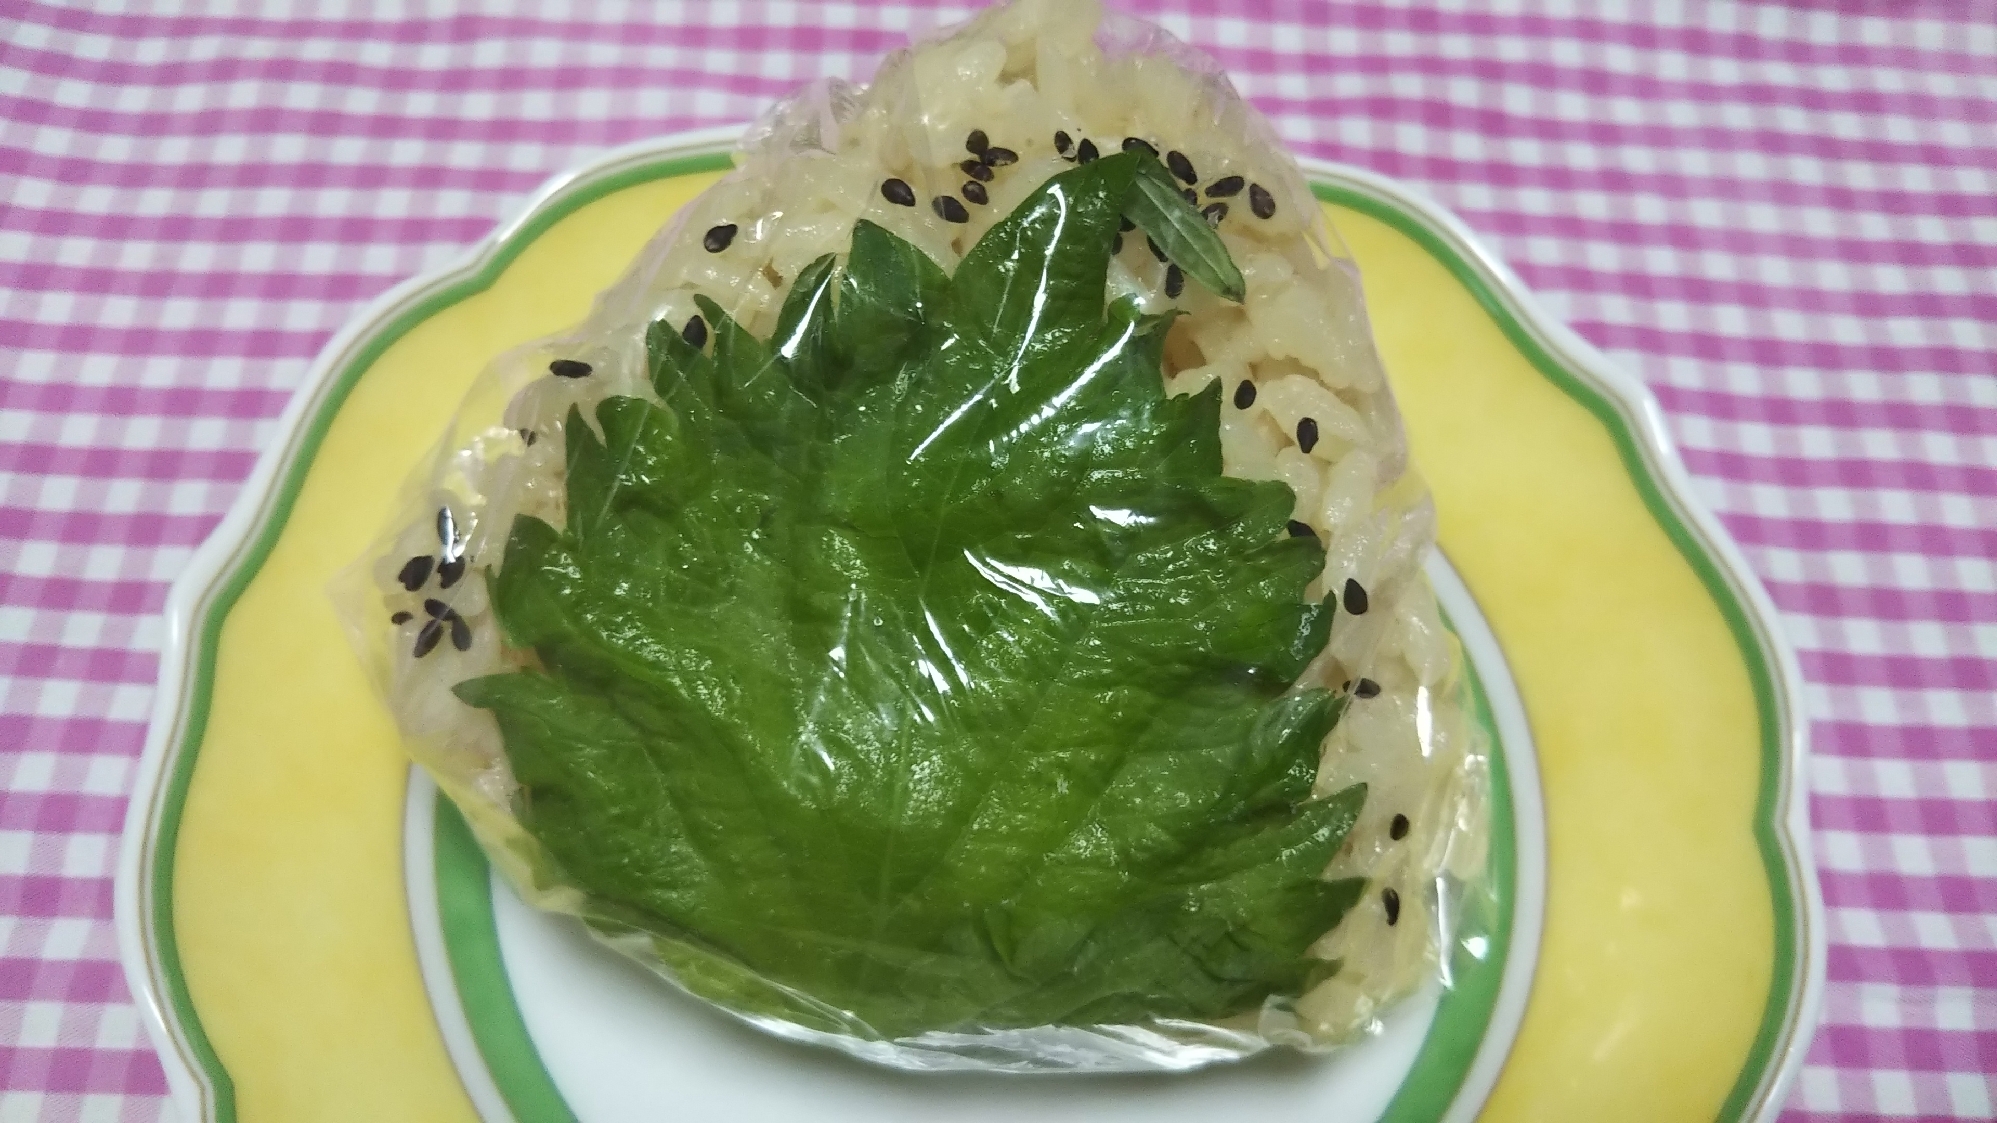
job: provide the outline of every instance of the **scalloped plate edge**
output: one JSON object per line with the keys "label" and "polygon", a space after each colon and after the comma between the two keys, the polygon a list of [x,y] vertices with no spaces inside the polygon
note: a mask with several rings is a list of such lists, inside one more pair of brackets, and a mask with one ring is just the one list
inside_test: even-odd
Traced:
{"label": "scalloped plate edge", "polygon": [[[168,964],[176,958],[172,928],[158,922],[172,904],[152,875],[152,841],[175,830],[187,771],[180,766],[185,733],[206,721],[204,687],[217,622],[208,610],[254,575],[241,564],[290,512],[280,484],[297,465],[329,402],[345,392],[338,377],[376,342],[380,327],[505,259],[515,238],[573,191],[665,156],[718,156],[728,151],[742,131],[731,126],[675,134],[618,147],[549,179],[488,235],[449,265],[398,284],[368,303],[324,347],[275,425],[276,441],[262,454],[231,509],[175,579],[165,605],[159,681],[121,842],[114,901],[120,953],[135,1004],[163,1063],[173,1102],[203,1121],[233,1116],[233,1089],[208,1075],[220,1067],[198,1025],[184,1024],[176,1009],[189,1005],[183,982]],[[1736,544],[1694,495],[1693,482],[1675,451],[1662,410],[1648,389],[1545,310],[1514,273],[1455,216],[1418,189],[1356,167],[1302,158],[1305,175],[1342,202],[1364,202],[1413,218],[1427,237],[1457,255],[1474,275],[1462,277],[1494,313],[1516,325],[1534,346],[1613,409],[1640,463],[1630,465],[1655,483],[1662,515],[1683,527],[1742,612],[1749,663],[1769,672],[1775,759],[1766,762],[1756,832],[1777,898],[1779,975],[1757,1040],[1724,1117],[1764,1123],[1774,1119],[1800,1070],[1820,1014],[1825,963],[1824,914],[1814,866],[1809,862],[1802,677],[1773,603]]]}

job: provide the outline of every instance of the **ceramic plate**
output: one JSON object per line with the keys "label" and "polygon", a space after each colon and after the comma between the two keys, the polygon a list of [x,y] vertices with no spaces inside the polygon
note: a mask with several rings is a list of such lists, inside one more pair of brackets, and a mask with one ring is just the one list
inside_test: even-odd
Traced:
{"label": "ceramic plate", "polygon": [[728,135],[709,132],[629,146],[556,180],[457,266],[389,292],[328,346],[235,507],[172,590],[159,699],[125,837],[117,907],[125,965],[183,1111],[191,1120],[566,1122],[685,1119],[1195,1121],[1260,1113],[1323,1121],[1771,1120],[1809,1041],[1821,982],[1823,919],[1805,849],[1798,677],[1766,597],[1716,523],[1696,507],[1651,397],[1542,312],[1457,221],[1404,187],[1348,167],[1306,165],[1320,198],[1361,267],[1377,338],[1440,513],[1440,550],[1429,569],[1471,665],[1477,713],[1498,749],[1492,875],[1501,903],[1489,937],[1456,949],[1447,980],[1396,1008],[1381,1035],[1327,1060],[1278,1055],[1195,1076],[991,1078],[899,1075],[758,1035],[674,993],[584,938],[572,921],[532,912],[492,875],[457,814],[408,763],[340,633],[324,588],[384,523],[391,498],[489,357],[574,323],[659,226],[725,169]]}

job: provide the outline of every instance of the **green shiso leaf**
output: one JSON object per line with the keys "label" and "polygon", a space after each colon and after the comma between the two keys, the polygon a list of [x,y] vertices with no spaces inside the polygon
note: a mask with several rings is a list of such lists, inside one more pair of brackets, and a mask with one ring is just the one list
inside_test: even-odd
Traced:
{"label": "green shiso leaf", "polygon": [[646,930],[692,990],[724,1005],[831,1029],[898,1037],[930,1030],[1226,1017],[1301,987],[1318,965],[1305,950],[1352,906],[1361,884],[1321,879],[1362,805],[1364,788],[1311,799],[1319,748],[1342,708],[1334,694],[1291,686],[1325,642],[1333,609],[1303,599],[1323,554],[1285,531],[1293,500],[1284,484],[1224,478],[1217,434],[1219,391],[1168,399],[1159,364],[1168,319],[1104,305],[1106,266],[1121,215],[1147,196],[1148,162],[1122,154],[1056,175],[981,239],[952,276],[878,225],[859,222],[843,269],[827,257],[799,276],[771,341],[757,341],[710,302],[711,355],[662,323],[649,334],[651,376],[662,404],[617,397],[566,424],[568,526],[518,519],[492,594],[508,642],[536,653],[539,669],[468,680],[457,693],[496,717],[522,794],[515,812],[605,924]]}
{"label": "green shiso leaf", "polygon": [[1238,303],[1245,299],[1245,282],[1213,225],[1180,194],[1180,186],[1163,166],[1152,159],[1141,162],[1135,181],[1136,190],[1126,205],[1127,216],[1194,280],[1222,297]]}

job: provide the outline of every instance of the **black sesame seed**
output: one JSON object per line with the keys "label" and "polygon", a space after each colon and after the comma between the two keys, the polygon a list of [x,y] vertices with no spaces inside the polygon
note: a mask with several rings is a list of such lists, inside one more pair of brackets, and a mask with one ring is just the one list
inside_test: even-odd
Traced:
{"label": "black sesame seed", "polygon": [[1097,147],[1092,140],[1084,139],[1077,148],[1077,158],[1079,162],[1085,164],[1095,161],[1100,155]]}
{"label": "black sesame seed", "polygon": [[1141,138],[1133,136],[1123,138],[1121,148],[1123,152],[1141,151],[1155,158],[1158,154],[1157,149],[1153,145]]}
{"label": "black sesame seed", "polygon": [[1257,397],[1257,387],[1252,381],[1245,379],[1238,384],[1233,397],[1233,402],[1236,408],[1245,410],[1253,405]]}
{"label": "black sesame seed", "polygon": [[412,613],[405,611],[398,611],[391,616],[391,623],[398,625],[403,624],[411,620],[413,617]]}
{"label": "black sesame seed", "polygon": [[549,363],[549,371],[554,376],[573,379],[585,377],[593,373],[593,367],[589,363],[568,359],[559,359]]}
{"label": "black sesame seed", "polygon": [[1216,202],[1208,205],[1202,209],[1201,213],[1207,220],[1210,225],[1218,226],[1226,217],[1229,210],[1227,203]]}
{"label": "black sesame seed", "polygon": [[1275,214],[1276,205],[1272,194],[1265,188],[1259,184],[1252,184],[1249,189],[1251,209],[1256,216],[1263,219],[1271,218]]}
{"label": "black sesame seed", "polygon": [[398,580],[405,589],[412,592],[422,587],[429,577],[435,560],[427,555],[410,557],[398,574]]}
{"label": "black sesame seed", "polygon": [[985,163],[992,167],[1001,167],[1016,163],[1019,158],[1016,152],[1008,148],[994,146],[985,152],[982,157]]}
{"label": "black sesame seed", "polygon": [[421,659],[435,649],[443,634],[444,626],[440,620],[434,619],[428,621],[420,628],[413,647],[413,655]]}
{"label": "black sesame seed", "polygon": [[453,610],[441,600],[430,598],[423,601],[423,606],[427,614],[432,618],[441,619],[454,614]]}
{"label": "black sesame seed", "polygon": [[1153,238],[1147,236],[1146,241],[1151,252],[1161,263],[1169,262],[1168,254],[1159,246]]}
{"label": "black sesame seed", "polygon": [[1340,689],[1344,691],[1349,691],[1353,684],[1351,680],[1346,680],[1343,684]]}
{"label": "black sesame seed", "polygon": [[1120,232],[1128,232],[1135,229],[1135,224],[1126,216],[1120,216],[1120,223],[1119,228]]}
{"label": "black sesame seed", "polygon": [[1067,156],[1073,147],[1073,141],[1070,135],[1064,131],[1057,131],[1054,135],[1054,143],[1057,153]]}
{"label": "black sesame seed", "polygon": [[975,204],[983,205],[989,203],[989,196],[987,190],[983,184],[974,180],[962,184],[961,193],[965,199]]}
{"label": "black sesame seed", "polygon": [[1392,840],[1398,841],[1404,838],[1408,834],[1410,827],[1410,822],[1406,814],[1396,814],[1391,821],[1389,833]]}
{"label": "black sesame seed", "polygon": [[1192,163],[1181,151],[1173,150],[1166,155],[1166,165],[1172,173],[1181,180],[1190,185],[1196,183],[1198,178]]}
{"label": "black sesame seed", "polygon": [[1348,613],[1354,615],[1363,615],[1368,611],[1369,603],[1368,594],[1362,585],[1354,579],[1348,578],[1342,589],[1342,603]]}
{"label": "black sesame seed", "polygon": [[460,616],[454,614],[450,619],[450,629],[453,646],[461,652],[470,650],[472,641],[472,634],[468,623]]}
{"label": "black sesame seed", "polygon": [[535,444],[538,439],[538,434],[532,430],[523,428],[517,431],[526,446],[531,447]]}
{"label": "black sesame seed", "polygon": [[1310,525],[1298,520],[1289,520],[1287,524],[1288,534],[1293,538],[1317,538],[1316,532]]}
{"label": "black sesame seed", "polygon": [[989,181],[994,175],[992,169],[979,160],[973,159],[968,159],[961,162],[959,167],[962,172],[976,180]]}
{"label": "black sesame seed", "polygon": [[1198,197],[1195,191],[1191,188],[1184,188],[1180,193],[1189,206],[1198,206]]}
{"label": "black sesame seed", "polygon": [[1124,242],[1122,233],[1118,233],[1113,239],[1112,248],[1112,256],[1120,255],[1123,248]]}
{"label": "black sesame seed", "polygon": [[440,588],[448,589],[457,583],[464,576],[467,566],[467,560],[461,557],[441,562],[437,568]]}
{"label": "black sesame seed", "polygon": [[1400,898],[1398,892],[1390,887],[1382,890],[1382,902],[1384,907],[1387,924],[1392,927],[1397,924],[1400,912]]}
{"label": "black sesame seed", "polygon": [[975,155],[982,156],[990,148],[990,143],[986,133],[981,129],[974,129],[968,135],[965,146],[968,151]]}
{"label": "black sesame seed", "polygon": [[1211,198],[1225,198],[1234,196],[1241,192],[1245,185],[1244,177],[1237,175],[1230,175],[1215,181],[1206,188],[1206,195]]}
{"label": "black sesame seed", "polygon": [[966,223],[969,219],[968,211],[958,199],[949,195],[941,195],[932,199],[932,208],[938,216],[952,223]]}
{"label": "black sesame seed", "polygon": [[1382,689],[1375,681],[1368,678],[1362,678],[1357,681],[1354,692],[1357,697],[1364,699],[1368,699],[1378,696]]}
{"label": "black sesame seed", "polygon": [[684,325],[681,334],[683,341],[691,347],[697,349],[704,347],[709,335],[706,323],[700,315],[693,315]]}
{"label": "black sesame seed", "polygon": [[884,198],[891,203],[902,206],[915,206],[916,196],[911,186],[905,181],[899,178],[889,178],[882,183],[881,192]]}
{"label": "black sesame seed", "polygon": [[727,249],[738,232],[738,225],[730,223],[713,226],[703,236],[703,247],[710,253],[718,253]]}
{"label": "black sesame seed", "polygon": [[1178,265],[1172,264],[1167,267],[1165,279],[1165,292],[1168,298],[1177,299],[1184,291],[1185,279],[1183,271]]}
{"label": "black sesame seed", "polygon": [[1312,451],[1319,439],[1318,425],[1314,418],[1306,417],[1299,420],[1296,427],[1296,436],[1300,450],[1307,454]]}

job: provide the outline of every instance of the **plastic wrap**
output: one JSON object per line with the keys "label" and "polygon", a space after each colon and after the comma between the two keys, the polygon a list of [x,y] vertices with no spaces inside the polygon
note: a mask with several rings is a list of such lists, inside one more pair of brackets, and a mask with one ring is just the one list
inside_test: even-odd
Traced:
{"label": "plastic wrap", "polygon": [[1316,1051],[1376,1029],[1379,1010],[1430,980],[1485,863],[1487,750],[1467,714],[1460,654],[1421,571],[1434,520],[1367,330],[1357,279],[1290,158],[1212,64],[1154,28],[1077,2],[1020,0],[888,58],[870,87],[820,83],[778,105],[745,137],[737,169],[687,207],[573,331],[502,355],[481,377],[382,537],[337,585],[335,600],[407,743],[526,901],[581,918],[600,940],[755,1026],[900,1068],[1026,1070],[1187,1069],[1280,1045]]}

